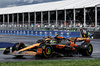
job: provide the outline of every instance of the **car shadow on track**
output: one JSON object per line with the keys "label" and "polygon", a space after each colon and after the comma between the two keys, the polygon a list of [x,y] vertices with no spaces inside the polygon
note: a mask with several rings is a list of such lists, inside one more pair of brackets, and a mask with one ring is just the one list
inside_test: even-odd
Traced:
{"label": "car shadow on track", "polygon": [[27,61],[30,60],[65,60],[70,59],[68,60],[73,59],[92,59],[94,57],[90,56],[86,57],[88,56],[78,56],[70,57],[66,56],[68,57],[60,56],[56,56],[48,58],[41,57],[31,56],[22,56],[24,57],[16,58],[18,57],[13,57],[5,58],[3,58],[7,60],[8,59],[15,61],[14,60],[22,61],[21,60]]}

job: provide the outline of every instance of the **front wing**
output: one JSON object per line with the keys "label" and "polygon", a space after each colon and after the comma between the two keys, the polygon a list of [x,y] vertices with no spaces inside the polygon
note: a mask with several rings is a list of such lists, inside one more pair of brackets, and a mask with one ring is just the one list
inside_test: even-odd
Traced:
{"label": "front wing", "polygon": [[15,55],[13,56],[21,55],[34,56],[38,54],[42,54],[42,48],[38,48],[38,50],[36,51],[32,51],[28,50],[22,51],[18,50],[20,51],[15,51],[11,52],[10,47],[7,47],[3,53],[3,54],[8,55]]}

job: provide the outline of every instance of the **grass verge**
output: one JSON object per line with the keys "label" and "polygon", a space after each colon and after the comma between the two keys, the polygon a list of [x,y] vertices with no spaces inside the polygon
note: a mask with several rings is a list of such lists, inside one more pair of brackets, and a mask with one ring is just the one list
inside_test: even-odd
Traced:
{"label": "grass verge", "polygon": [[84,60],[54,60],[52,61],[48,60],[34,61],[25,61],[11,62],[0,62],[0,66],[100,66],[100,59],[86,59]]}

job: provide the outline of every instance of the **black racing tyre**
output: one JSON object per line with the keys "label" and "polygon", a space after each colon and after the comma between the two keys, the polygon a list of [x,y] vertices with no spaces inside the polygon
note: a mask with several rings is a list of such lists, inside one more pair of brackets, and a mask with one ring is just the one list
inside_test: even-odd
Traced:
{"label": "black racing tyre", "polygon": [[[23,48],[25,48],[25,44],[21,42],[19,43],[15,43],[12,48],[12,52],[15,51],[17,51]],[[24,56],[21,55],[17,55],[19,56],[16,55],[17,58],[22,57]]]}
{"label": "black racing tyre", "polygon": [[92,44],[88,43],[83,43],[80,47],[80,53],[84,56],[91,56],[92,52],[93,52],[93,48]]}
{"label": "black racing tyre", "polygon": [[43,51],[41,52],[43,52],[43,56],[46,58],[50,58],[53,54],[53,49],[51,45],[49,44],[48,44],[43,47]]}
{"label": "black racing tyre", "polygon": [[21,42],[19,43],[15,43],[12,48],[12,52],[16,50],[17,51],[23,48],[25,48],[25,44]]}

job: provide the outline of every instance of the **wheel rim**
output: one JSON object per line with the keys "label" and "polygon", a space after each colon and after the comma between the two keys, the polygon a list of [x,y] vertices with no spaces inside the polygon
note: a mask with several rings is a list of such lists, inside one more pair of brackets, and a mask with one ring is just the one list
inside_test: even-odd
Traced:
{"label": "wheel rim", "polygon": [[51,47],[46,47],[45,51],[47,55],[50,55],[51,53]]}
{"label": "wheel rim", "polygon": [[91,53],[92,51],[92,47],[90,45],[88,48],[88,52]]}
{"label": "wheel rim", "polygon": [[93,50],[92,51],[92,47],[93,46],[89,45],[88,44],[87,53],[89,56],[91,55]]}
{"label": "wheel rim", "polygon": [[43,55],[47,58],[52,56],[52,47],[50,45],[46,45],[44,48]]}

